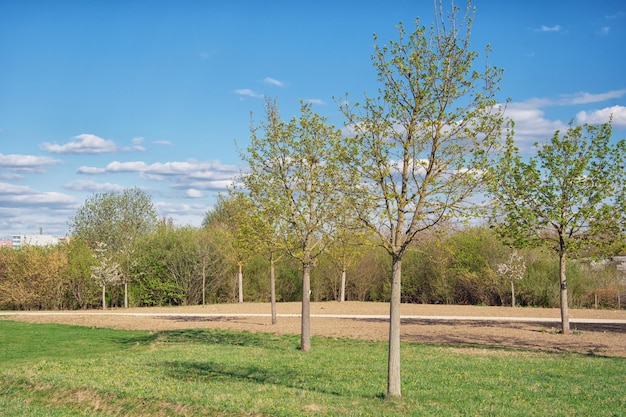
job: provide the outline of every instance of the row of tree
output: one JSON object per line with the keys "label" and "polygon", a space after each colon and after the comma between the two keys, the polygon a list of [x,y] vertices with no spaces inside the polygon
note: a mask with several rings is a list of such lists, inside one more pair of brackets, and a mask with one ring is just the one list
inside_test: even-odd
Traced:
{"label": "row of tree", "polygon": [[[496,100],[502,71],[487,64],[478,72],[475,61],[478,54],[469,48],[473,13],[469,6],[462,19],[456,6],[447,14],[436,2],[435,24],[428,30],[418,24],[410,35],[399,24],[399,40],[381,46],[376,42],[373,60],[380,87],[378,96],[367,96],[359,103],[345,96],[339,103],[346,121],[344,132],[338,131],[303,102],[299,116],[283,122],[276,100],[268,100],[263,121],[252,125],[251,144],[241,155],[250,169],[241,178],[241,196],[252,204],[255,221],[260,219],[261,227],[256,230],[254,222],[245,223],[254,236],[262,236],[269,254],[282,249],[300,262],[302,271],[302,306],[301,349],[310,350],[310,326],[311,268],[332,245],[345,245],[341,237],[347,231],[356,229],[376,238],[376,244],[387,252],[391,261],[388,395],[400,396],[400,310],[403,262],[414,242],[445,224],[470,218],[490,216],[496,229],[510,244],[520,248],[541,246],[551,249],[558,256],[562,333],[569,332],[569,301],[566,273],[567,259],[590,255],[601,257],[619,251],[624,243],[626,200],[625,141],[613,142],[610,122],[601,126],[570,126],[566,132],[556,132],[549,142],[539,145],[537,157],[523,158],[514,143],[514,123],[505,118],[505,106]],[[487,196],[489,204],[478,204],[481,196]]]}
{"label": "row of tree", "polygon": [[[550,249],[558,260],[558,289],[563,334],[569,331],[570,284],[577,267],[572,263],[567,281],[567,259],[604,258],[623,250],[626,206],[626,141],[613,141],[611,124],[571,126],[537,147],[537,155],[524,159],[515,145],[513,123],[505,118],[505,106],[496,101],[502,70],[486,64],[479,70],[476,61],[478,53],[470,49],[470,35],[474,11],[469,3],[464,14],[454,4],[447,12],[441,3],[435,2],[435,23],[428,30],[417,21],[412,34],[399,25],[399,40],[380,45],[375,37],[373,60],[380,87],[377,96],[366,96],[358,103],[347,96],[338,101],[346,121],[342,132],[303,103],[299,115],[283,121],[276,100],[268,99],[262,121],[252,122],[250,144],[240,155],[249,168],[238,180],[239,187],[230,191],[206,217],[203,231],[158,227],[152,204],[137,188],[118,195],[98,195],[87,201],[72,220],[72,233],[98,255],[89,275],[99,284],[105,306],[106,287],[122,283],[124,305],[128,306],[129,282],[143,283],[152,280],[163,285],[158,296],[148,291],[136,293],[138,299],[190,304],[215,293],[216,300],[237,290],[234,300],[244,300],[244,272],[262,260],[268,265],[271,308],[289,285],[281,280],[279,266],[296,262],[301,275],[296,292],[302,300],[301,350],[310,350],[310,301],[324,291],[311,272],[328,262],[341,271],[340,300],[350,293],[348,282],[363,284],[370,271],[387,271],[372,267],[350,282],[346,273],[363,262],[374,262],[380,250],[387,254],[388,276],[367,289],[359,287],[364,298],[390,300],[388,395],[400,396],[400,301],[502,303],[507,292],[498,285],[497,272],[508,281],[514,299],[516,278],[529,275],[536,266],[508,253],[495,268],[460,239],[457,246],[443,245],[434,236],[447,233],[447,226],[473,218],[490,219],[491,225],[508,245],[527,251],[539,247]],[[529,303],[524,286],[520,282],[516,296],[520,303]],[[233,263],[237,272],[234,286],[226,272]],[[552,304],[553,297],[547,294],[543,304]],[[187,233],[185,241],[171,237]],[[448,247],[459,249],[445,257]],[[454,242],[457,233],[444,238]],[[212,272],[222,280],[209,279]]]}
{"label": "row of tree", "polygon": [[[83,239],[77,239],[52,247],[26,246],[18,250],[3,247],[0,251],[0,309],[81,309],[102,307],[102,289],[106,289],[105,307],[123,307],[125,302],[123,281],[128,282],[128,306],[169,306],[240,301],[240,293],[246,302],[269,302],[271,298],[270,259],[259,254],[245,257],[242,269],[230,248],[235,242],[213,225],[200,228],[180,227],[161,222],[154,231],[139,238],[133,248],[133,261],[128,279],[103,284],[97,272],[102,267],[120,262],[119,275],[126,273],[122,258],[108,256],[105,262],[100,248],[91,249]],[[402,303],[506,305],[554,307],[559,306],[558,262],[546,252],[538,249],[514,250],[502,243],[491,229],[482,226],[432,234],[411,246],[405,258]],[[345,300],[385,302],[389,300],[391,267],[385,251],[364,239],[362,249],[353,251],[348,263],[341,263],[343,252],[330,251],[320,257],[311,275],[312,301],[338,301]],[[587,260],[572,262],[569,277],[572,307],[620,308],[621,296],[626,290],[625,276],[618,263]],[[283,255],[275,264],[275,297],[280,302],[301,300],[301,271],[298,261]],[[509,274],[505,268],[515,269],[522,274]],[[216,215],[214,210],[207,217]]]}

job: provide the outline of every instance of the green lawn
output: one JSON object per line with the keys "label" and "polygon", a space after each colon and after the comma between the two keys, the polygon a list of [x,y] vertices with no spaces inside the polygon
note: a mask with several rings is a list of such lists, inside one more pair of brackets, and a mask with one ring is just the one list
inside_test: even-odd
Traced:
{"label": "green lawn", "polygon": [[157,416],[238,416],[242,415],[389,416],[622,416],[626,415],[626,398],[624,391],[626,360],[570,354],[549,354],[503,350],[458,349],[406,343],[402,345],[403,395],[401,399],[384,399],[386,383],[386,343],[341,339],[313,338],[311,352],[298,351],[299,337],[209,330],[168,331],[155,333],[54,325],[31,324],[0,320],[0,413],[4,416],[121,416],[134,415]]}

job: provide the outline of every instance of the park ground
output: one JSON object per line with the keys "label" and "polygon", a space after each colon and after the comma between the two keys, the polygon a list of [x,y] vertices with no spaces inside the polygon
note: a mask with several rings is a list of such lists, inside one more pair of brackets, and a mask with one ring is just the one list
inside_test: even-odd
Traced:
{"label": "park ground", "polygon": [[[547,352],[570,352],[603,356],[626,357],[626,310],[570,309],[571,334],[560,335],[560,309],[441,305],[403,304],[401,308],[402,321],[401,340],[421,343],[454,346],[469,352],[497,348]],[[271,324],[270,303],[237,303],[199,306],[140,308],[77,311],[25,312],[1,312],[4,318],[29,322],[58,323],[95,327],[154,331],[193,328],[212,328],[281,334],[300,334],[300,303],[277,303],[277,324]],[[387,303],[356,302],[313,302],[311,306],[311,332],[313,336],[375,340],[386,340],[388,336],[388,321],[389,307]],[[505,351],[491,350],[495,355]]]}

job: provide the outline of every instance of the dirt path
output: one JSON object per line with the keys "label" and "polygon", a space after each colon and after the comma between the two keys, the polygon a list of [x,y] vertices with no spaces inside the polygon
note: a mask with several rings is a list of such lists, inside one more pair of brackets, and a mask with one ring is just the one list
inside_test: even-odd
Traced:
{"label": "dirt path", "polygon": [[[401,310],[402,318],[402,340],[415,342],[478,348],[499,347],[548,352],[573,352],[626,358],[626,311],[598,310],[570,310],[572,334],[562,335],[558,333],[560,312],[556,309],[403,304]],[[170,329],[201,328],[217,328],[288,334],[300,334],[300,303],[279,303],[277,309],[279,315],[277,324],[271,325],[269,303],[242,303],[184,307],[99,310],[74,312],[4,312],[5,318],[33,322],[53,322],[77,325],[158,331]],[[311,304],[311,331],[314,336],[340,337],[382,340],[388,338],[388,303],[327,302]]]}

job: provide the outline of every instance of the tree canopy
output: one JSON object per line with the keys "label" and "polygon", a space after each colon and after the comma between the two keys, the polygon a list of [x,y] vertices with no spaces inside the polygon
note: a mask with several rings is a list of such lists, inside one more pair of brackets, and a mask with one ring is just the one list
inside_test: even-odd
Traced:
{"label": "tree canopy", "polygon": [[158,216],[149,194],[137,187],[126,189],[121,192],[112,192],[98,193],[89,197],[70,220],[70,229],[72,236],[82,238],[95,248],[98,243],[104,243],[108,251],[116,252],[122,249],[131,240],[139,235],[157,230]]}

